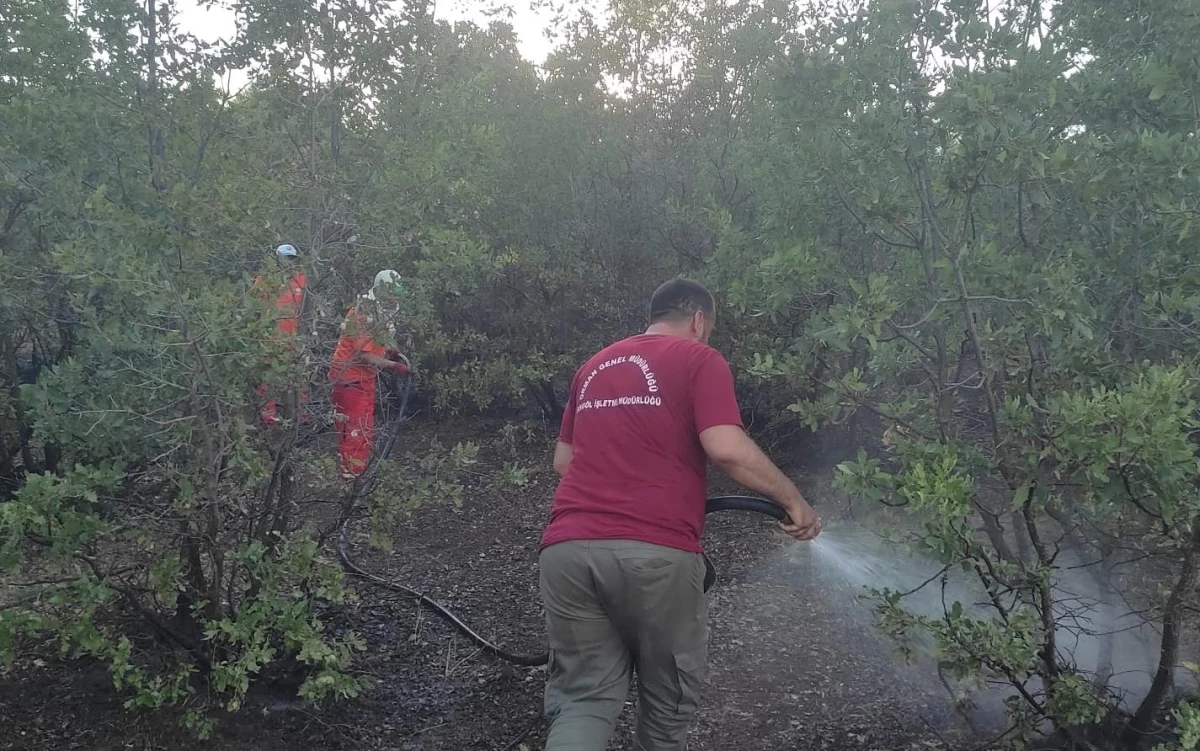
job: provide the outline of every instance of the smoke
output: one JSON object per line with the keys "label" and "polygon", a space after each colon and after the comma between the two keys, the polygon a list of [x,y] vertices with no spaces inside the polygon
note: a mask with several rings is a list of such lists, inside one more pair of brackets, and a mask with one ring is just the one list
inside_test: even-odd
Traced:
{"label": "smoke", "polygon": [[[790,546],[783,558],[792,566],[796,583],[822,582],[831,599],[825,606],[839,609],[849,621],[874,617],[873,604],[866,596],[869,588],[904,593],[901,603],[910,613],[941,619],[955,602],[961,603],[965,613],[977,619],[998,617],[977,577],[959,567],[944,568],[930,557],[856,523],[832,523],[815,542]],[[1056,644],[1060,660],[1072,665],[1126,709],[1133,709],[1148,691],[1159,657],[1159,634],[1144,612],[1094,570],[1079,550],[1062,550],[1056,558],[1052,586],[1055,598]],[[965,713],[973,730],[994,729],[1005,721],[1004,700],[1016,691],[998,676],[982,687],[957,683],[938,670],[937,651],[932,639],[917,636],[907,645],[914,650],[913,668],[928,673],[960,704],[969,705]],[[1191,681],[1187,671],[1177,671],[1177,681]],[[1028,687],[1035,694],[1041,687],[1031,682]]]}

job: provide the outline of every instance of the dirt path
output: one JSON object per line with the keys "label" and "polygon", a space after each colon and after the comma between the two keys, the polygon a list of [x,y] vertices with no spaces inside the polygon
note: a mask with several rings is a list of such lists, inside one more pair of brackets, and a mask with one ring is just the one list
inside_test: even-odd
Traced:
{"label": "dirt path", "polygon": [[[810,578],[803,564],[782,553],[792,544],[761,517],[726,513],[710,520],[706,543],[722,577],[712,596],[711,671],[691,744],[693,751],[748,751],[756,749],[893,749],[924,745],[959,730],[944,690],[924,675],[899,667],[893,651],[871,628],[871,613],[863,606],[848,608],[846,595]],[[397,569],[399,576],[424,588],[508,649],[539,651],[544,630],[536,588],[536,551],[554,478],[542,470],[523,490],[484,485],[455,513],[425,507],[399,527],[395,556],[412,562]],[[409,603],[396,603],[374,614],[391,644],[411,646],[416,652],[372,666],[374,673],[387,677],[362,720],[392,713],[392,724],[416,735],[402,739],[377,736],[378,748],[410,751],[442,749],[498,749],[537,719],[544,671],[509,667],[474,652],[459,636],[429,615],[415,613]],[[626,708],[612,749],[628,749],[633,714]],[[417,656],[425,671],[396,673]],[[428,714],[413,716],[414,699]],[[384,569],[387,561],[377,557],[375,568]],[[540,749],[537,733],[527,744]]]}
{"label": "dirt path", "polygon": [[[435,617],[406,601],[361,584],[354,605],[331,617],[331,627],[355,629],[371,646],[359,667],[372,682],[362,697],[315,708],[268,696],[257,697],[250,713],[221,722],[216,739],[197,745],[163,718],[122,712],[102,672],[46,661],[24,661],[7,670],[0,681],[0,709],[10,730],[0,740],[4,749],[64,748],[375,749],[379,751],[497,751],[538,719],[544,670],[512,667],[484,655]],[[831,606],[833,595],[781,550],[790,543],[763,518],[726,514],[711,520],[706,544],[723,577],[712,595],[711,671],[691,745],[692,751],[743,751],[775,749],[895,749],[925,746],[955,729],[944,694],[926,679],[899,668],[888,646],[871,632],[869,611],[848,619],[845,606]],[[393,554],[363,552],[360,561],[374,571],[425,589],[486,635],[512,650],[540,651],[544,634],[536,588],[536,551],[554,479],[534,461],[545,461],[543,443],[484,449],[461,508],[426,505],[397,527]],[[517,460],[533,470],[523,488],[497,479],[501,467]],[[612,749],[629,749],[631,713],[627,709]],[[410,435],[408,445],[419,445],[433,434],[427,426]],[[446,446],[457,440],[443,426],[438,436]],[[540,749],[540,731],[529,736],[527,749]]]}

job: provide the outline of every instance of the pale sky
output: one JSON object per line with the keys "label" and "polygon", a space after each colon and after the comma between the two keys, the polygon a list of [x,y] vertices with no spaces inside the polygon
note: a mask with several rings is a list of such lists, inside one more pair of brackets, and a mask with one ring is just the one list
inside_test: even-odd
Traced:
{"label": "pale sky", "polygon": [[[530,9],[530,0],[437,0],[435,14],[438,19],[452,21],[469,20],[486,27],[490,20],[487,14],[488,8],[499,5],[512,7],[513,15],[507,19],[513,26],[518,37],[521,54],[535,63],[543,63],[552,46],[543,33],[549,22],[549,14]],[[232,12],[223,8],[204,9],[194,0],[180,0],[177,20],[180,30],[191,33],[206,41],[214,42],[221,38],[230,39],[235,31],[234,16]]]}

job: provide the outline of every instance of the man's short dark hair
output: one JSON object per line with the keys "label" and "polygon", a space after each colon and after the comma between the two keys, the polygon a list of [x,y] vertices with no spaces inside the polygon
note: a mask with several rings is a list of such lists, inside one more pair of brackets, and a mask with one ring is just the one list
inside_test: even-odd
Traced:
{"label": "man's short dark hair", "polygon": [[649,322],[652,324],[665,321],[676,322],[688,319],[697,311],[701,311],[710,318],[715,314],[715,302],[713,297],[704,285],[689,279],[677,278],[662,284],[653,294],[650,301]]}

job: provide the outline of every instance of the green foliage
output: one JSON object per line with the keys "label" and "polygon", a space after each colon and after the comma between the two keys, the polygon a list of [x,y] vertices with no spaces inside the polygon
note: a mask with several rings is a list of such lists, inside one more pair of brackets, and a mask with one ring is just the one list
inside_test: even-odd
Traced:
{"label": "green foliage", "polygon": [[530,447],[539,446],[545,443],[544,438],[534,426],[528,422],[520,423],[507,422],[499,431],[499,438],[506,451],[515,458],[519,457]]}
{"label": "green foliage", "polygon": [[1190,702],[1185,701],[1178,706],[1174,713],[1174,717],[1179,727],[1179,737],[1177,742],[1171,745],[1161,744],[1155,747],[1155,751],[1166,751],[1170,750],[1185,751],[1194,751],[1200,747],[1200,711]]}
{"label": "green foliage", "polygon": [[[645,231],[623,223],[631,206],[654,227],[669,191],[649,189],[614,137],[626,127],[601,98],[583,102],[569,92],[595,72],[561,71],[548,82],[516,54],[511,30],[436,23],[429,3],[274,6],[250,0],[229,0],[240,25],[229,45],[204,45],[169,23],[175,4],[95,0],[76,8],[54,0],[22,0],[0,9],[0,374],[0,557],[8,576],[40,581],[31,598],[0,610],[0,644],[7,659],[34,635],[54,635],[68,653],[104,658],[134,707],[182,706],[187,725],[209,733],[211,708],[239,709],[252,682],[291,662],[304,666],[303,697],[350,696],[356,687],[347,670],[358,640],[326,633],[319,613],[342,598],[336,576],[313,547],[319,522],[304,512],[310,496],[338,491],[327,460],[297,470],[309,454],[295,451],[300,404],[318,421],[329,408],[323,372],[344,314],[379,268],[398,268],[406,280],[396,337],[423,375],[418,384],[439,412],[464,413],[522,410],[532,388],[548,417],[559,405],[555,393],[584,354],[639,321],[628,314],[675,264],[630,244]],[[435,497],[459,505],[477,448],[463,443],[448,451],[437,445],[386,464],[371,514],[371,539],[385,546],[397,515]],[[287,277],[271,265],[270,248],[283,240],[300,246],[310,290],[299,340],[276,338],[270,289]],[[126,639],[120,615],[145,620],[173,661]],[[259,385],[280,399],[285,424],[267,432],[256,419]],[[212,78],[246,68],[252,84],[229,93]],[[528,482],[527,469],[513,464],[504,476],[515,487]]]}
{"label": "green foliage", "polygon": [[529,469],[521,464],[513,462],[509,462],[505,464],[502,475],[503,481],[510,486],[517,488],[522,488],[530,484]]}
{"label": "green foliage", "polygon": [[869,458],[864,451],[860,449],[857,460],[844,462],[837,466],[838,473],[835,477],[835,487],[853,496],[860,497],[872,502],[883,500],[894,487],[895,477],[883,470],[879,459]]}
{"label": "green foliage", "polygon": [[353,652],[365,649],[365,642],[351,633],[331,641],[325,634],[323,625],[312,609],[314,599],[336,604],[344,601],[340,569],[319,561],[317,544],[312,540],[304,537],[290,539],[271,556],[261,543],[256,542],[233,552],[231,559],[245,568],[248,580],[258,591],[237,614],[207,623],[204,639],[219,653],[235,656],[215,662],[212,671],[212,687],[226,697],[225,710],[234,711],[240,707],[254,677],[279,654],[294,655],[296,660],[313,669],[298,690],[301,697],[314,700],[333,695],[344,697],[357,695],[359,686],[356,679],[347,674]]}
{"label": "green foliage", "polygon": [[[1137,547],[1172,550],[1176,567],[1153,606],[1163,620],[1175,620],[1191,583],[1200,470],[1194,439],[1200,346],[1192,326],[1200,280],[1193,271],[1197,149],[1182,78],[1200,72],[1176,29],[1193,29],[1200,19],[1191,4],[1079,2],[1055,4],[1049,22],[1027,3],[814,3],[746,92],[731,162],[752,196],[743,205],[716,209],[718,242],[708,268],[748,320],[740,333],[755,340],[751,373],[779,390],[773,402],[813,429],[858,420],[867,427],[858,459],[840,464],[835,482],[854,497],[901,507],[918,522],[916,538],[946,563],[963,565],[992,600],[982,613],[950,608],[943,619],[905,611],[904,598],[882,596],[881,623],[900,640],[921,632],[935,641],[944,669],[964,680],[999,679],[1024,690],[1009,707],[1027,735],[1045,716],[1066,733],[1101,720],[1117,703],[1055,646],[1055,635],[1072,629],[1053,582],[1068,573],[1056,552],[1062,542],[1094,560],[1111,561],[1113,535]],[[1132,719],[1133,735],[1146,730],[1167,689],[1157,682]]]}

